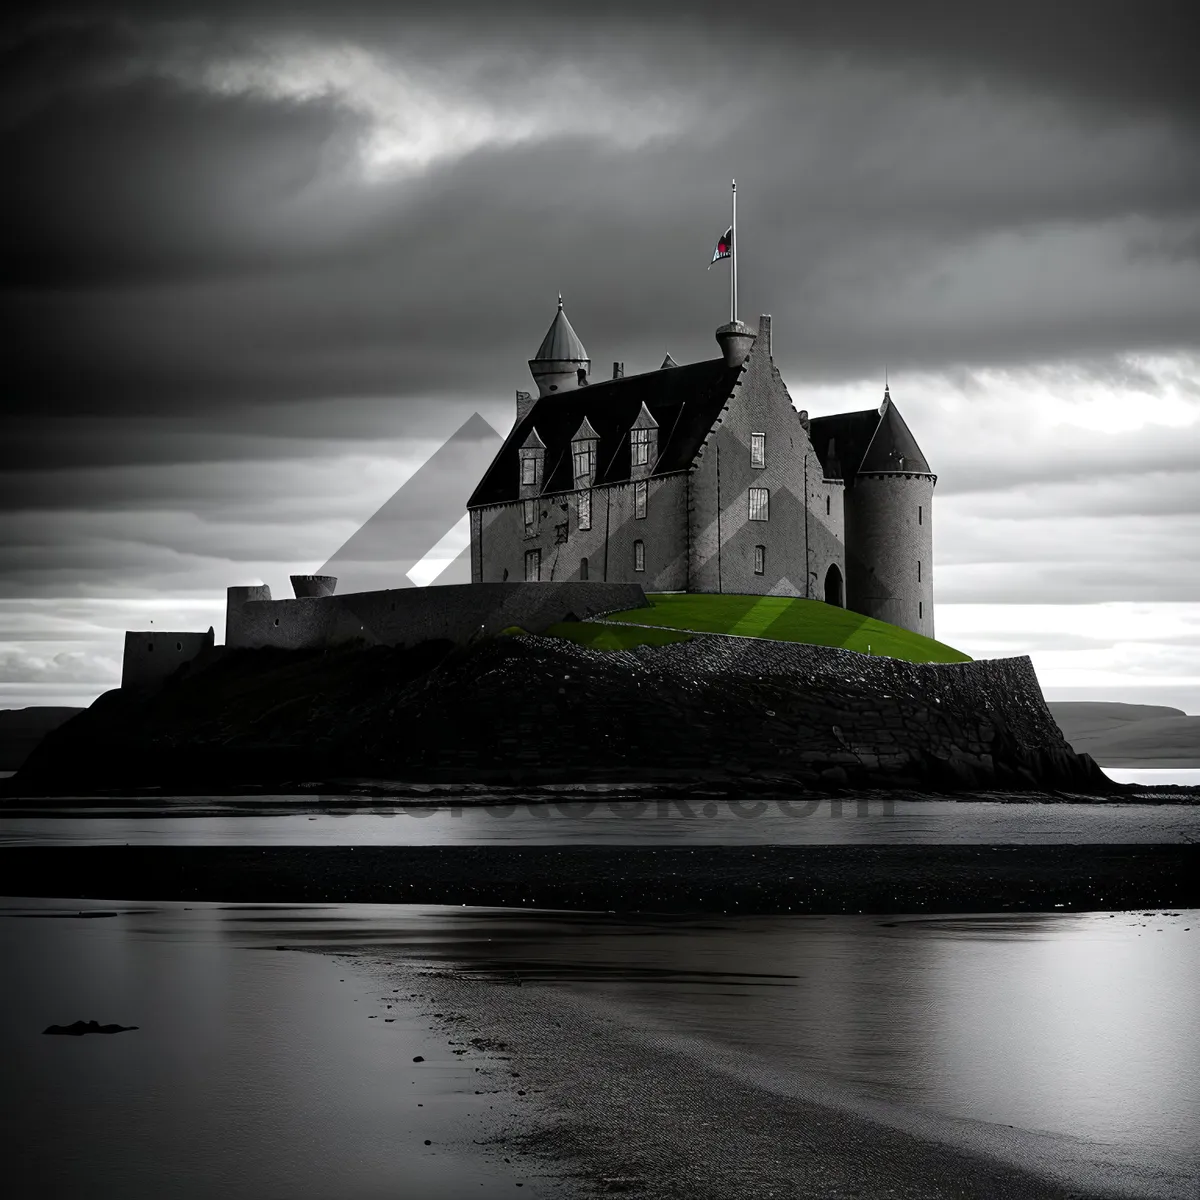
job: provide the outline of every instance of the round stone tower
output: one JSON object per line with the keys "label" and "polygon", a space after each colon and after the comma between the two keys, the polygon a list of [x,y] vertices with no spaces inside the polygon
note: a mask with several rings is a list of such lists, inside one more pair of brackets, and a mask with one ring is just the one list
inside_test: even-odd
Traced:
{"label": "round stone tower", "polygon": [[552,394],[568,391],[586,384],[590,358],[563,311],[563,301],[560,293],[557,313],[535,356],[529,362],[530,370],[539,389],[539,398]]}
{"label": "round stone tower", "polygon": [[930,637],[934,637],[932,503],[936,477],[885,388],[878,426],[845,494],[845,531],[847,558],[847,608]]}
{"label": "round stone tower", "polygon": [[739,366],[750,352],[756,337],[756,332],[739,320],[723,325],[716,330],[715,335],[720,347],[727,366]]}

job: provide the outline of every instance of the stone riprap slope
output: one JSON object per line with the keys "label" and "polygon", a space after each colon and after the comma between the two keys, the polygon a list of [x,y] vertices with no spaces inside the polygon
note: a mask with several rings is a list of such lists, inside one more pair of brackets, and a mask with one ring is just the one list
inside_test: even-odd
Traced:
{"label": "stone riprap slope", "polygon": [[193,665],[150,701],[109,692],[82,718],[45,740],[15,781],[18,790],[155,784],[165,786],[325,780],[344,777],[523,783],[605,779],[698,781],[756,776],[814,787],[909,787],[942,790],[1015,789],[1112,790],[1090,759],[1072,752],[1048,711],[1028,658],[953,664],[915,664],[824,647],[744,639],[701,638],[689,643],[605,653],[555,639],[511,635],[460,648],[437,642],[409,650],[380,647],[319,652],[232,651]]}

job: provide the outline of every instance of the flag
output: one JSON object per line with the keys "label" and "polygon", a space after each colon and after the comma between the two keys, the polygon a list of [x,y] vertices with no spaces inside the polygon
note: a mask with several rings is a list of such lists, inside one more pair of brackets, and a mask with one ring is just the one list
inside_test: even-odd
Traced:
{"label": "flag", "polygon": [[713,256],[710,262],[710,266],[718,261],[732,256],[733,244],[733,229],[732,225],[717,241]]}

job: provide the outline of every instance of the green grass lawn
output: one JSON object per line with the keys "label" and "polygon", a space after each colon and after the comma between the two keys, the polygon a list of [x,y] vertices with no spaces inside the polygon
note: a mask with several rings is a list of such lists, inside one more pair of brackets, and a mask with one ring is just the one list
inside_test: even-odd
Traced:
{"label": "green grass lawn", "polygon": [[[970,657],[936,640],[819,601],[769,596],[689,594],[655,594],[648,597],[653,607],[612,614],[594,621],[552,627],[547,634],[564,636],[599,649],[622,649],[635,644],[664,644],[658,639],[669,631],[735,634],[767,639],[836,647],[916,662],[968,662]],[[657,628],[650,630],[608,625],[606,630],[624,635],[611,646],[578,631],[605,629],[604,622],[624,621]]]}

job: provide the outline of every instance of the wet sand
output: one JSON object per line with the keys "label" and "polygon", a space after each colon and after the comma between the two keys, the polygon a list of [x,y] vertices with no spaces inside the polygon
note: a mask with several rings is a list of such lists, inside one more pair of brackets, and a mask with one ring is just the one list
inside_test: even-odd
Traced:
{"label": "wet sand", "polygon": [[1200,904],[1200,845],[1097,844],[1089,845],[565,846],[159,846],[21,847],[0,850],[0,877],[12,895],[244,902],[362,902],[446,904],[633,912],[833,913],[993,912],[1191,907]]}
{"label": "wet sand", "polygon": [[576,1183],[583,1196],[625,1194],[656,1200],[726,1200],[730,1197],[785,1197],[800,1200],[845,1196],[888,1197],[904,1200],[976,1197],[998,1200],[1050,1200],[1124,1194],[1104,1187],[1101,1173],[1081,1186],[1057,1181],[1021,1165],[1023,1142],[1037,1137],[999,1127],[927,1116],[894,1105],[891,1121],[862,1115],[842,1095],[822,1092],[814,1082],[754,1070],[704,1044],[645,1026],[618,1002],[557,988],[465,977],[440,969],[421,970],[395,957],[359,955],[355,969],[375,972],[381,997],[395,986],[418,993],[441,1025],[448,1043],[469,1046],[490,1084],[515,1096],[525,1108],[512,1128],[498,1135],[513,1160],[540,1160]]}

